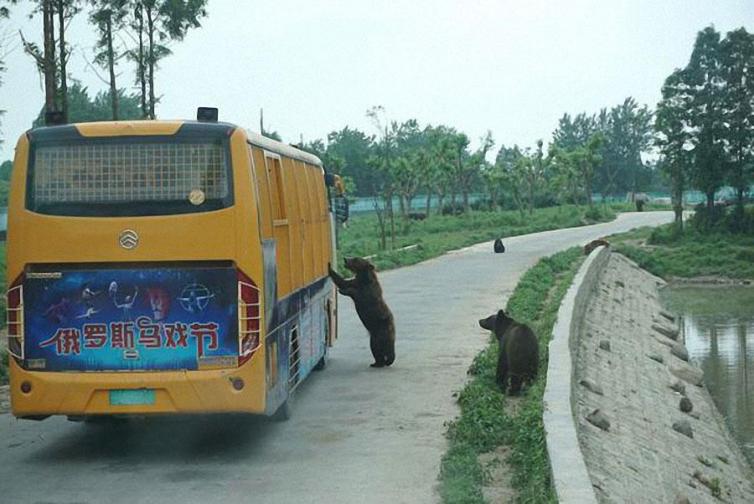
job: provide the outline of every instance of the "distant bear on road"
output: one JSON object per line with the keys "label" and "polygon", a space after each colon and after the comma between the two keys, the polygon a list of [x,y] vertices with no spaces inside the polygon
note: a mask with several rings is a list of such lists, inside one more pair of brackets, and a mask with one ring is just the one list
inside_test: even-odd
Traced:
{"label": "distant bear on road", "polygon": [[595,249],[600,246],[609,247],[609,242],[603,239],[595,239],[589,243],[584,246],[584,255],[589,255]]}
{"label": "distant bear on road", "polygon": [[342,277],[336,272],[329,268],[329,274],[339,289],[340,293],[353,299],[358,316],[370,335],[370,347],[375,360],[371,367],[378,367],[389,366],[395,361],[395,330],[393,316],[382,295],[382,290],[374,270],[374,265],[361,257],[344,258],[344,265],[355,274],[354,278],[347,280]]}
{"label": "distant bear on road", "polygon": [[483,328],[494,332],[499,344],[499,352],[496,377],[496,382],[504,393],[506,392],[508,379],[510,375],[510,386],[509,395],[518,394],[524,381],[532,382],[536,377],[538,369],[538,341],[533,331],[527,326],[517,322],[506,314],[502,309],[499,312],[479,321],[479,325]]}

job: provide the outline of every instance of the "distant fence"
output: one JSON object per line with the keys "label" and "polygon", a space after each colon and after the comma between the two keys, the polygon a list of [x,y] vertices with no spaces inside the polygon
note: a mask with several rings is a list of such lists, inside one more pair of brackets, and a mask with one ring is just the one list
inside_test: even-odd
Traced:
{"label": "distant fence", "polygon": [[[375,208],[375,201],[381,209],[384,205],[384,199],[375,197],[357,197],[349,206],[349,212],[353,214],[358,213],[373,212]],[[426,209],[427,195],[418,195],[412,199],[410,211],[423,211]],[[484,194],[478,193],[469,195],[469,202],[473,203],[485,198]],[[430,199],[430,209],[436,209],[439,205],[439,198],[433,195]],[[400,206],[400,202],[398,197],[393,197],[393,208],[397,210]],[[463,204],[463,196],[459,194],[456,197],[456,204]],[[447,195],[443,200],[443,204],[449,204],[451,200]]]}

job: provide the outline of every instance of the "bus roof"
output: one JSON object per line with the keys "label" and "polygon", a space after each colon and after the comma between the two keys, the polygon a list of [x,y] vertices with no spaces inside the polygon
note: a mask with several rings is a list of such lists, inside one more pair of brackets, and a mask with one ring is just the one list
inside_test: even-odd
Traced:
{"label": "bus roof", "polygon": [[[77,123],[58,126],[41,127],[30,130],[26,133],[31,139],[44,140],[61,140],[85,137],[149,136],[150,135],[174,135],[183,129],[188,128],[197,134],[203,131],[212,132],[239,128],[235,124],[220,122],[177,121],[147,120],[134,120],[130,121],[112,121]],[[269,138],[249,130],[245,130],[249,143],[271,152],[318,166],[322,166],[321,160],[316,156],[292,146]]]}

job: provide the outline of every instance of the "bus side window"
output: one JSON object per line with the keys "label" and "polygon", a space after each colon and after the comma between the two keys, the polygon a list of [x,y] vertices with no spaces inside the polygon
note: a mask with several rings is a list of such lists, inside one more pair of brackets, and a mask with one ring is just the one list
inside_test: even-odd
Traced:
{"label": "bus side window", "polygon": [[281,162],[281,158],[273,153],[265,152],[265,162],[270,188],[269,187],[272,206],[273,233],[276,243],[276,259],[277,263],[278,299],[283,298],[292,291],[294,287],[293,266],[291,260],[291,248],[293,244],[290,235],[290,228],[287,216],[286,205]]}
{"label": "bus side window", "polygon": [[263,239],[268,239],[273,237],[272,222],[272,208],[270,190],[270,185],[264,156],[261,150],[248,145],[250,159],[253,172],[254,182],[256,184],[258,197],[258,204],[261,226],[261,235]]}
{"label": "bus side window", "polygon": [[273,210],[273,221],[287,220],[287,215],[285,201],[283,180],[282,179],[281,160],[277,157],[266,156],[267,167],[269,179],[271,186],[271,195]]}

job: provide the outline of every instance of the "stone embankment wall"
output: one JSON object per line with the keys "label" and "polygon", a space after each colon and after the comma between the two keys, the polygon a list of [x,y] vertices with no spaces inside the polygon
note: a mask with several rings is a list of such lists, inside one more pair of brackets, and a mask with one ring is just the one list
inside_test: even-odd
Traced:
{"label": "stone embankment wall", "polygon": [[[589,274],[572,311],[569,357],[573,356],[573,371],[570,377],[572,416],[581,450],[596,501],[604,503],[686,502],[697,503],[754,503],[754,488],[751,470],[727,429],[703,383],[703,373],[688,361],[688,354],[681,340],[675,316],[664,311],[658,299],[658,291],[665,281],[648,273],[623,256],[604,250],[602,260],[591,262],[598,272]],[[559,493],[561,502],[569,501]]]}

